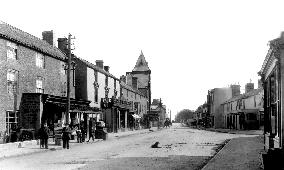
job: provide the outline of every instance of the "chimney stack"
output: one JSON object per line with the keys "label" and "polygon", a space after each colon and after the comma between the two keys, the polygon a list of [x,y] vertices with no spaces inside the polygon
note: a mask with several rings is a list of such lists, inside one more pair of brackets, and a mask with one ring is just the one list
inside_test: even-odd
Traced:
{"label": "chimney stack", "polygon": [[53,46],[53,30],[49,31],[43,31],[42,34],[42,39],[49,43],[49,44]]}
{"label": "chimney stack", "polygon": [[139,88],[137,87],[138,83],[137,85],[138,81],[137,83],[138,78],[136,77],[132,77],[132,87],[137,90]]}
{"label": "chimney stack", "polygon": [[103,62],[103,60],[96,60],[96,66],[101,67],[99,68],[104,69]]}
{"label": "chimney stack", "polygon": [[234,97],[240,95],[240,85],[235,85],[237,84],[233,85],[230,86],[232,90],[232,97]]}
{"label": "chimney stack", "polygon": [[58,48],[63,52],[66,54],[68,54],[68,39],[66,38],[58,38],[57,42],[58,40]]}
{"label": "chimney stack", "polygon": [[109,68],[111,67],[108,66],[104,66],[104,70],[107,72],[109,72]]}
{"label": "chimney stack", "polygon": [[254,90],[254,83],[247,83],[245,86],[245,93],[247,93],[253,90]]}

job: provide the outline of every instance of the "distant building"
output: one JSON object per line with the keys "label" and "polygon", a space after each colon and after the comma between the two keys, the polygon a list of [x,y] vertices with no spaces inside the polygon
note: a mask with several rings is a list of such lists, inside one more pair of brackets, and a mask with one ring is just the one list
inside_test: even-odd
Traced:
{"label": "distant building", "polygon": [[[127,89],[127,86],[131,86],[132,89],[134,89],[135,93],[141,95],[143,99],[141,104],[139,104],[147,114],[140,114],[142,124],[146,124],[146,126],[149,126],[149,120],[153,118],[149,117],[150,104],[151,100],[151,71],[146,60],[144,55],[142,51],[141,52],[141,53],[137,60],[137,61],[134,68],[131,72],[126,72],[126,75],[122,75],[120,79],[122,83],[123,82],[127,85],[125,89]],[[146,106],[144,104],[145,101],[143,97],[145,97],[146,101],[147,101]],[[146,107],[145,111],[143,107]]]}
{"label": "distant building", "polygon": [[[252,129],[259,129],[262,124],[263,126],[263,99],[262,101],[263,94],[263,90],[261,89],[251,89],[249,90],[245,90],[249,92],[234,97],[228,100],[221,104],[222,105],[223,115],[224,128],[247,130]],[[252,87],[253,87],[253,83],[248,84]]]}
{"label": "distant building", "polygon": [[151,122],[151,126],[162,126],[164,123],[167,117],[166,108],[165,104],[164,106],[161,99],[153,99],[153,101],[150,107],[151,107],[151,110],[149,114],[149,115],[153,116],[151,118],[150,124]]}
{"label": "distant building", "polygon": [[231,87],[221,88],[215,88],[211,90],[208,91],[207,100],[208,113],[207,118],[210,123],[209,127],[210,126],[215,128],[219,128],[223,127],[223,118],[222,114],[221,105],[223,103],[227,100],[231,98],[232,98],[233,95],[238,95],[240,92],[240,86],[238,85],[232,85]]}

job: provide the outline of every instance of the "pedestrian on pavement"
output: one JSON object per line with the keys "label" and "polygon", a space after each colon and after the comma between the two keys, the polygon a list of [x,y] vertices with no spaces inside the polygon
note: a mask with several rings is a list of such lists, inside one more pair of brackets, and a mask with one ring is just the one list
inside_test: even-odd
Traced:
{"label": "pedestrian on pavement", "polygon": [[48,149],[48,143],[49,133],[50,131],[47,125],[47,123],[44,123],[42,127],[41,127],[39,131],[40,143],[40,148],[43,148]]}
{"label": "pedestrian on pavement", "polygon": [[67,125],[63,128],[62,133],[63,147],[64,150],[66,148],[69,149],[69,145],[70,135],[70,131],[68,125]]}
{"label": "pedestrian on pavement", "polygon": [[94,142],[94,140],[95,130],[93,126],[91,126],[89,130],[89,140],[87,141],[88,143],[91,137]]}
{"label": "pedestrian on pavement", "polygon": [[77,141],[78,143],[82,143],[82,134],[79,126],[78,124],[76,131],[77,137]]}

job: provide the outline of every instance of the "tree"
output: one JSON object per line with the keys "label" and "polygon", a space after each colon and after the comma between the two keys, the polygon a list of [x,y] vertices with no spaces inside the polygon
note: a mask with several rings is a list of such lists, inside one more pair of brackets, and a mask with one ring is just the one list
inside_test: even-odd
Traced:
{"label": "tree", "polygon": [[178,122],[187,121],[189,119],[193,119],[194,115],[194,111],[187,109],[183,109],[182,111],[178,112],[175,118],[175,121]]}

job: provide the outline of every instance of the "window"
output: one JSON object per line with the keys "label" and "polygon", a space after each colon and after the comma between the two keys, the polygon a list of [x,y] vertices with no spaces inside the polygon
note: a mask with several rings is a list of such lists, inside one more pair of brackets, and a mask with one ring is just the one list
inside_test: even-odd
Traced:
{"label": "window", "polygon": [[40,68],[44,68],[44,62],[45,64],[44,57],[41,53],[40,53],[36,53],[36,66]]}
{"label": "window", "polygon": [[43,78],[41,77],[37,77],[36,82],[36,93],[44,93],[43,84]]}
{"label": "window", "polygon": [[60,62],[61,66],[60,67],[60,72],[62,75],[66,75],[67,74],[65,68],[66,65],[65,62]]}
{"label": "window", "polygon": [[99,86],[98,81],[98,73],[96,70],[94,73],[95,82],[94,80],[94,100],[97,104],[98,100],[98,90]]}
{"label": "window", "polygon": [[19,119],[18,121],[19,113],[17,110],[16,112],[12,111],[6,111],[6,128],[8,132],[8,134],[10,133],[12,129],[15,129],[18,125]]}
{"label": "window", "polygon": [[7,73],[7,92],[10,94],[14,94],[18,92],[18,82],[17,84],[18,80],[17,81],[18,77],[18,71],[11,69],[9,69]]}
{"label": "window", "polygon": [[16,60],[17,58],[17,45],[14,43],[7,41],[7,59],[9,59]]}

